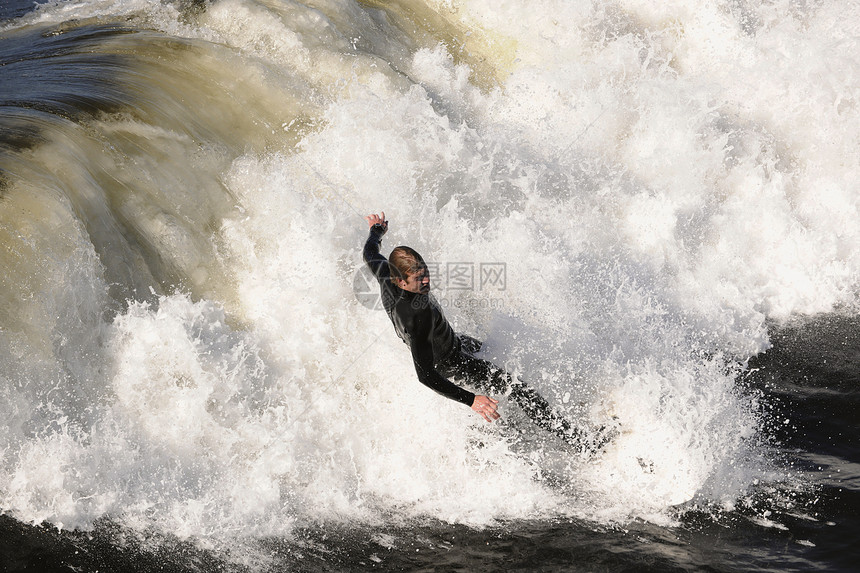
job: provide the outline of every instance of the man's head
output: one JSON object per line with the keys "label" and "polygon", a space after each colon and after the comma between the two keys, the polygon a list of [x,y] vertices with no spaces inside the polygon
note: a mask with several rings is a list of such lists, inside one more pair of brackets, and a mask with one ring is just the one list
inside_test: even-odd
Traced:
{"label": "man's head", "polygon": [[415,293],[426,294],[430,289],[430,280],[428,268],[422,257],[412,248],[405,246],[397,246],[389,256],[389,263],[391,280],[397,286],[404,290]]}

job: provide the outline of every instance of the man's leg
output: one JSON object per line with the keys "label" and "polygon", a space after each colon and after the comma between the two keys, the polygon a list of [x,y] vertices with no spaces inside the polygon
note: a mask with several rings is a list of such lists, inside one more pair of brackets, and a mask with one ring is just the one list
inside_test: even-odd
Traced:
{"label": "man's leg", "polygon": [[[465,352],[460,352],[442,368],[444,375],[465,380],[477,389],[492,394],[509,394],[510,397],[536,425],[561,437],[565,442],[576,447],[585,447],[583,431],[572,426],[570,422],[558,414],[536,390],[522,381],[514,378],[506,371],[485,360],[472,356]],[[593,445],[599,448],[605,441]]]}

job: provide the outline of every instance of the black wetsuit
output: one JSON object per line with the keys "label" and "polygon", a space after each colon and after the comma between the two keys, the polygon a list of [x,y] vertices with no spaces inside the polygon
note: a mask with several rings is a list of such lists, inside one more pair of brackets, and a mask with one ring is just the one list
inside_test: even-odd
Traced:
{"label": "black wetsuit", "polygon": [[475,388],[488,394],[507,394],[539,426],[558,435],[573,445],[582,446],[582,433],[554,411],[542,396],[529,386],[492,363],[474,356],[480,349],[482,343],[474,338],[456,334],[446,319],[439,305],[431,295],[410,292],[400,288],[391,281],[388,261],[379,251],[385,228],[377,224],[372,227],[363,251],[363,258],[379,282],[383,305],[401,339],[410,347],[419,381],[440,394],[471,407],[476,395],[451,382],[450,377],[463,380]]}

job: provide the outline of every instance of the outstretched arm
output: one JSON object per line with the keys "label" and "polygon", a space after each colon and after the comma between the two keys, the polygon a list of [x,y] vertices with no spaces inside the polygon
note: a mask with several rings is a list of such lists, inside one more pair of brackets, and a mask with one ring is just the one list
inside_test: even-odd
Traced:
{"label": "outstretched arm", "polygon": [[420,382],[440,394],[469,406],[478,413],[489,423],[501,417],[496,410],[498,401],[487,396],[476,395],[458,386],[440,374],[433,366],[433,356],[432,345],[430,341],[430,318],[424,315],[419,315],[412,326],[410,334],[410,346],[416,371]]}

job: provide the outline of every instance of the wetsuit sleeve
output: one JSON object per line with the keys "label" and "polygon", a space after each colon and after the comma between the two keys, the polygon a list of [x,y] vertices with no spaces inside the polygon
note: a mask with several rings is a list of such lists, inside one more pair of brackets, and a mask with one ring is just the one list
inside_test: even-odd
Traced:
{"label": "wetsuit sleeve", "polygon": [[365,262],[371,270],[378,280],[388,280],[390,274],[388,261],[380,252],[382,237],[385,233],[385,229],[382,225],[376,224],[371,227],[369,235],[365,243],[363,251],[363,257]]}
{"label": "wetsuit sleeve", "polygon": [[456,385],[440,374],[433,366],[434,361],[431,339],[430,341],[431,327],[430,312],[417,314],[410,329],[410,346],[417,375],[421,383],[442,395],[471,407],[476,395]]}

